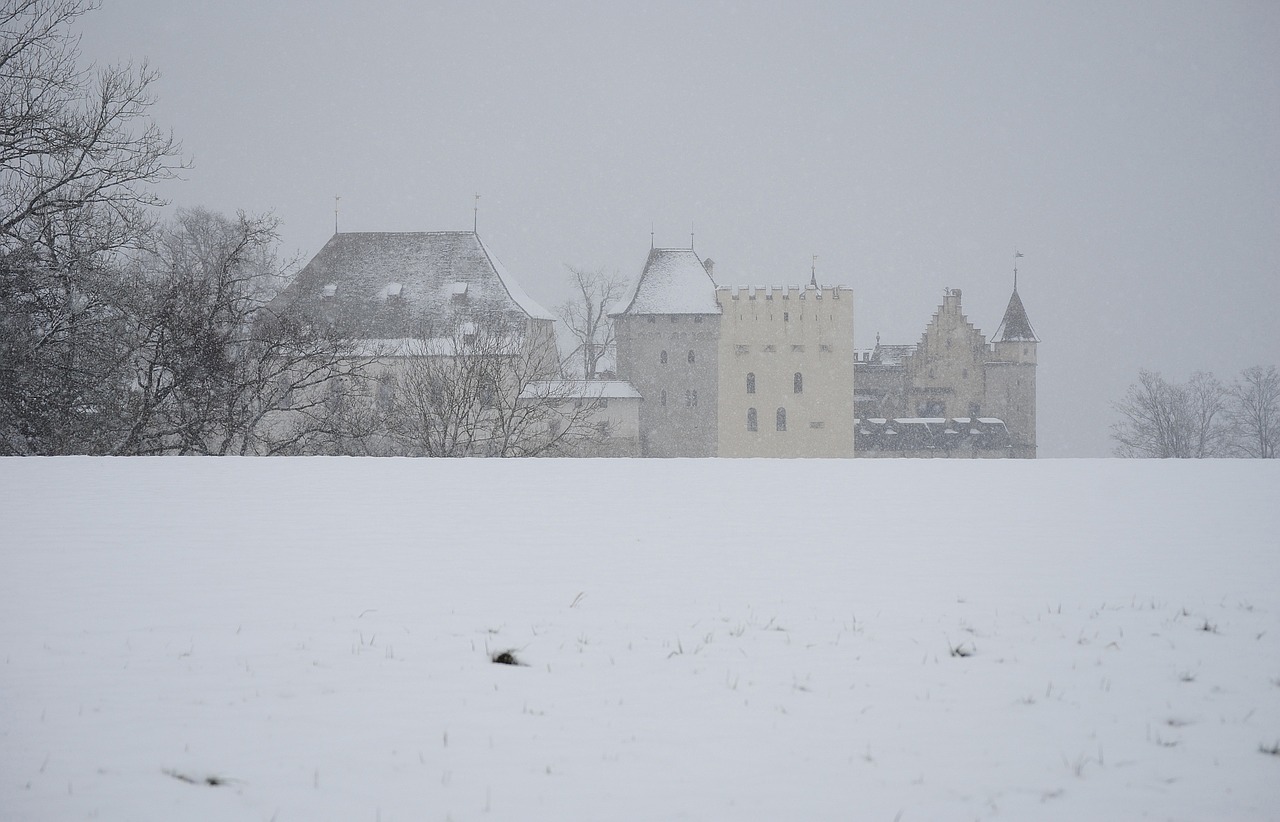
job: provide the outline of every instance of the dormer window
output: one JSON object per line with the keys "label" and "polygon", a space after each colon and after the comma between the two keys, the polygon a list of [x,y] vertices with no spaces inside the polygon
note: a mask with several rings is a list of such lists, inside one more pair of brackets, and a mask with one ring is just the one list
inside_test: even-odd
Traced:
{"label": "dormer window", "polygon": [[452,301],[456,303],[467,301],[468,283],[464,282],[456,282],[451,285],[450,291]]}
{"label": "dormer window", "polygon": [[327,299],[332,298],[336,295],[337,285],[336,283],[331,283],[323,286],[322,293],[323,298]]}
{"label": "dormer window", "polygon": [[397,282],[391,282],[386,287],[384,292],[387,300],[391,301],[400,299],[402,295],[402,284]]}

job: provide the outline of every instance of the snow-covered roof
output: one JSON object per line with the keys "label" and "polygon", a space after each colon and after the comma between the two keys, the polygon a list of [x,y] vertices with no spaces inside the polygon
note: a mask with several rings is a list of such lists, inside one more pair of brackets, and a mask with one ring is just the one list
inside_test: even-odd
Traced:
{"label": "snow-covered roof", "polygon": [[[530,297],[474,231],[457,232],[352,232],[335,234],[277,297],[278,305],[299,304],[316,308],[343,322],[361,336],[386,339],[419,334],[422,328],[446,324],[459,312],[502,313],[542,320],[554,319],[552,314]],[[398,296],[394,310],[389,310],[387,297]],[[324,307],[315,304],[326,296]]]}
{"label": "snow-covered roof", "polygon": [[870,357],[869,361],[859,359],[855,365],[903,366],[916,349],[916,345],[899,345],[877,344]]}
{"label": "snow-covered roof", "polygon": [[476,241],[484,251],[491,267],[499,277],[509,296],[531,318],[547,320],[554,320],[554,315],[530,297],[485,244],[479,238],[478,234],[472,233]]}
{"label": "snow-covered roof", "polygon": [[650,252],[642,273],[630,291],[615,306],[611,314],[618,315],[674,314],[720,314],[721,310],[716,297],[714,281],[693,249],[653,248]]}
{"label": "snow-covered roof", "polygon": [[641,396],[631,383],[621,380],[543,380],[529,383],[521,392],[520,399],[552,397],[561,397],[567,399],[640,399]]}
{"label": "snow-covered roof", "polygon": [[503,352],[519,350],[520,341],[515,337],[487,338],[473,345],[467,335],[475,333],[475,325],[464,322],[459,328],[461,336],[385,338],[371,338],[358,340],[353,343],[353,352],[356,356],[376,358],[451,357],[458,356],[503,356]]}

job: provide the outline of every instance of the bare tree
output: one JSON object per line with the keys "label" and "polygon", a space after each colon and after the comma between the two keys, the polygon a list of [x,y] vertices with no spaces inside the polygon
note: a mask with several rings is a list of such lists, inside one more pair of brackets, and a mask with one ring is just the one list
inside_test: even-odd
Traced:
{"label": "bare tree", "polygon": [[1227,414],[1232,426],[1233,453],[1254,458],[1277,458],[1280,441],[1280,375],[1275,366],[1253,366],[1242,372],[1241,377],[1229,390],[1230,403]]}
{"label": "bare tree", "polygon": [[1112,437],[1117,441],[1116,454],[1123,457],[1179,458],[1199,458],[1223,456],[1227,453],[1229,430],[1225,422],[1226,391],[1218,380],[1208,373],[1197,371],[1185,385],[1167,382],[1159,374],[1141,370],[1138,382],[1130,387],[1124,399],[1113,406],[1123,418],[1112,427]]}
{"label": "bare tree", "polygon": [[615,348],[614,327],[608,313],[625,292],[626,281],[618,275],[599,270],[591,271],[568,266],[573,286],[573,296],[556,311],[578,343],[568,360],[581,363],[581,372],[586,379],[594,379],[602,363],[608,361]]}
{"label": "bare tree", "polygon": [[240,454],[289,452],[312,439],[337,434],[329,387],[362,375],[368,359],[357,356],[352,342],[287,310],[271,311],[269,301],[282,279],[282,267],[276,256],[276,221],[269,217],[231,219],[202,210],[184,210],[160,232],[157,247],[138,257],[132,273],[128,314],[130,353],[126,403],[128,424],[112,452],[128,454]]}
{"label": "bare tree", "polygon": [[0,6],[0,453],[62,453],[101,450],[113,435],[119,372],[128,352],[119,345],[121,315],[117,252],[140,246],[152,226],[151,208],[161,203],[149,185],[171,177],[181,165],[177,142],[148,119],[156,73],[146,65],[98,68],[81,68],[77,41],[69,26],[96,6],[83,0],[18,0]]}
{"label": "bare tree", "polygon": [[520,457],[565,453],[586,441],[597,441],[607,433],[590,421],[599,400],[583,402],[571,395],[571,383],[559,379],[559,365],[553,342],[530,337],[509,324],[493,318],[475,317],[458,321],[449,336],[400,341],[396,350],[383,353],[384,372],[377,382],[373,403],[382,409],[383,427],[389,439],[382,453],[448,457],[471,456]]}

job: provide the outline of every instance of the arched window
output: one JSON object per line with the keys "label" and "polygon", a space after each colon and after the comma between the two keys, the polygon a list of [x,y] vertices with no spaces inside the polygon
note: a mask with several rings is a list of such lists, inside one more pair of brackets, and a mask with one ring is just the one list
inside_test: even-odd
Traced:
{"label": "arched window", "polygon": [[695,363],[695,352],[689,349],[687,357],[689,363],[691,364]]}
{"label": "arched window", "polygon": [[785,408],[777,408],[776,417],[776,431],[787,431],[786,411]]}
{"label": "arched window", "polygon": [[747,410],[747,430],[750,432],[754,432],[758,430],[757,417],[757,409],[753,407]]}
{"label": "arched window", "polygon": [[795,372],[793,378],[793,393],[798,394],[803,393],[803,377],[801,372]]}
{"label": "arched window", "polygon": [[746,394],[752,394],[756,393],[756,380],[754,372],[749,372],[746,377]]}
{"label": "arched window", "polygon": [[666,350],[662,350],[660,354],[660,364],[667,364],[668,360],[668,355]]}

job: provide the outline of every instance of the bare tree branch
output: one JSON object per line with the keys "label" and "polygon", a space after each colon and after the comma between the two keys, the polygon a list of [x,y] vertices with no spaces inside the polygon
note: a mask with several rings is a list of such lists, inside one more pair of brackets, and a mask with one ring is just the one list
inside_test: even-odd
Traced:
{"label": "bare tree branch", "polygon": [[1226,391],[1210,373],[1196,372],[1185,386],[1166,382],[1159,374],[1142,370],[1137,383],[1131,386],[1123,399],[1113,406],[1123,418],[1112,427],[1112,438],[1117,441],[1116,454],[1123,457],[1180,458],[1199,458],[1223,456],[1228,452],[1229,432],[1225,422]]}
{"label": "bare tree branch", "polygon": [[559,307],[557,314],[578,342],[569,359],[586,379],[594,379],[602,363],[610,361],[615,349],[614,325],[607,314],[624,293],[627,281],[620,276],[599,270],[592,271],[567,266],[571,276],[574,296]]}
{"label": "bare tree branch", "polygon": [[1228,417],[1232,425],[1233,443],[1233,453],[1254,458],[1276,458],[1280,453],[1280,385],[1280,375],[1275,366],[1253,366],[1242,372],[1241,377],[1229,390],[1230,402]]}

